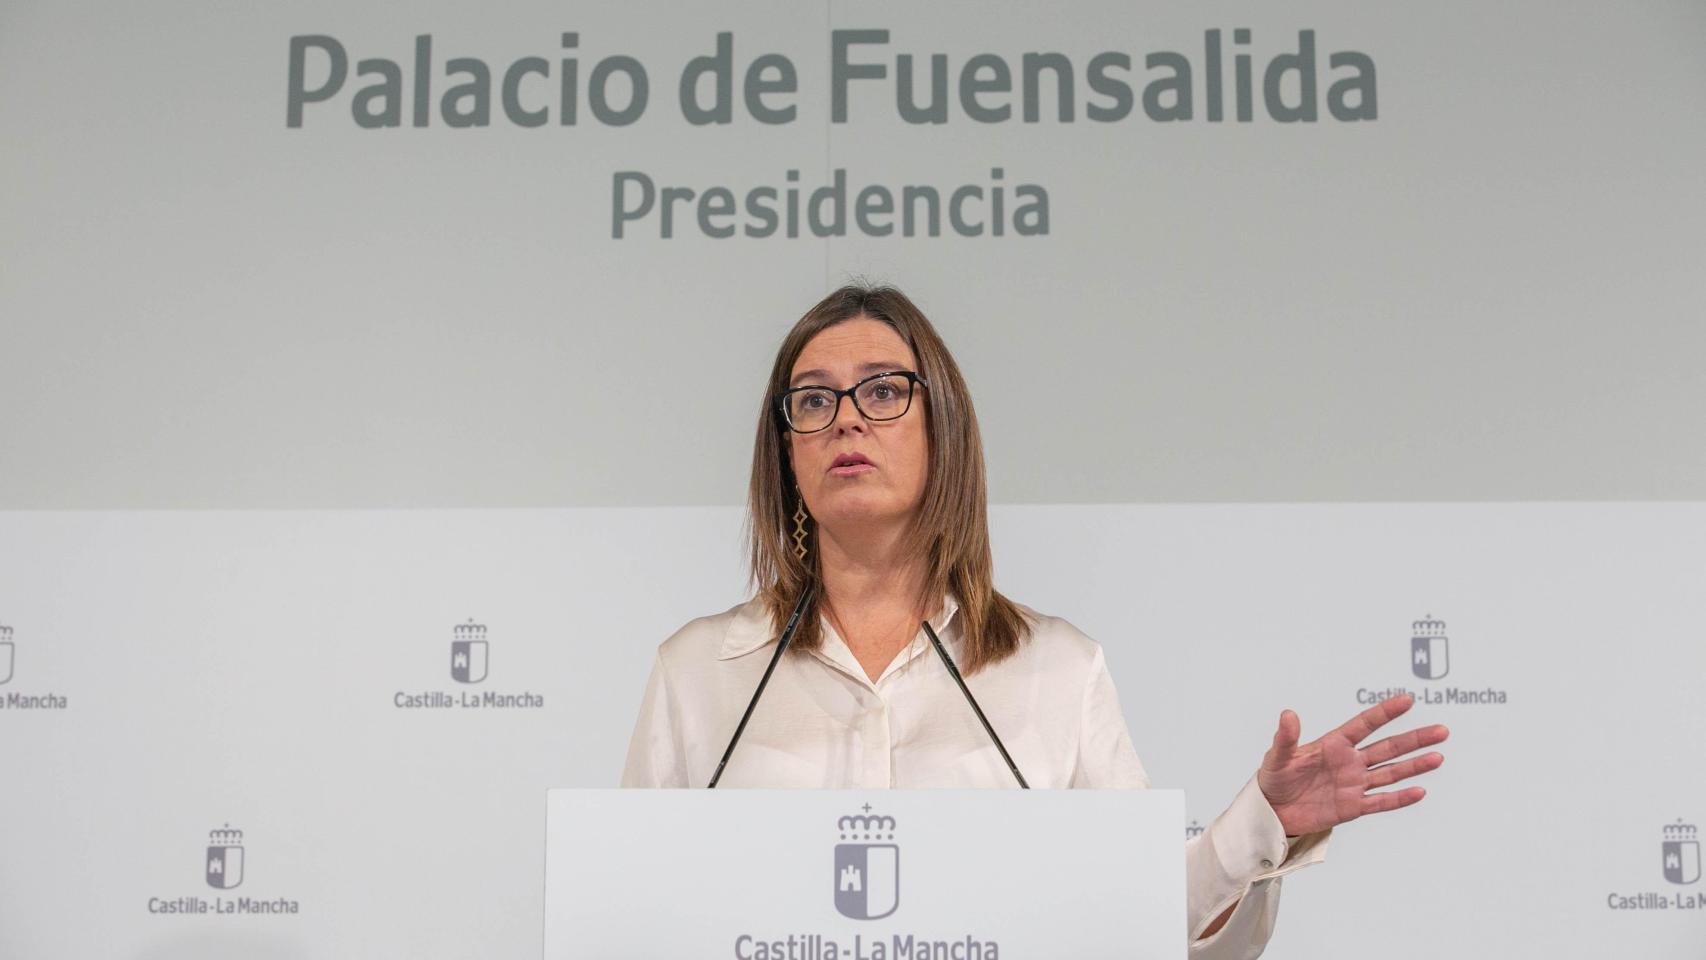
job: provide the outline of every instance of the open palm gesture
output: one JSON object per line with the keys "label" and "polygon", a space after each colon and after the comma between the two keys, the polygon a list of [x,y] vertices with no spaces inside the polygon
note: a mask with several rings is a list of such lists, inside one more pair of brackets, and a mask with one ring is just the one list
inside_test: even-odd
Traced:
{"label": "open palm gesture", "polygon": [[1420,727],[1376,741],[1359,749],[1358,745],[1382,726],[1410,709],[1414,698],[1407,694],[1386,699],[1367,709],[1315,741],[1299,745],[1301,723],[1297,714],[1289,709],[1281,713],[1278,730],[1258,772],[1258,784],[1288,834],[1294,836],[1323,830],[1371,813],[1394,810],[1418,802],[1426,792],[1419,786],[1377,793],[1368,792],[1435,769],[1443,762],[1443,754],[1432,752],[1402,760],[1396,759],[1445,740],[1449,731],[1442,724]]}

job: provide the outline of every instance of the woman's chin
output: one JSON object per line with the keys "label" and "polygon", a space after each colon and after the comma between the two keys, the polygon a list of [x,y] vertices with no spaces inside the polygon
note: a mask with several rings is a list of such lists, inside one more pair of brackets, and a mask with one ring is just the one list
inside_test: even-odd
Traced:
{"label": "woman's chin", "polygon": [[886,498],[875,496],[867,496],[855,491],[843,491],[834,498],[834,502],[822,508],[816,517],[819,523],[834,528],[892,524],[905,519],[905,512]]}

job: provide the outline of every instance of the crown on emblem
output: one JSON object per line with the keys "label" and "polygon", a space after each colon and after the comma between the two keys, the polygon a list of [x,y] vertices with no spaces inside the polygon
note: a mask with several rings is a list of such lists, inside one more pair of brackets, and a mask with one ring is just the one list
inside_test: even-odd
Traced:
{"label": "crown on emblem", "polygon": [[454,636],[456,640],[464,641],[484,639],[487,631],[486,625],[476,624],[471,618],[466,624],[461,624],[454,627]]}
{"label": "crown on emblem", "polygon": [[1685,823],[1679,818],[1675,824],[1668,824],[1663,827],[1663,836],[1666,841],[1683,840],[1691,840],[1697,838],[1698,832],[1696,825]]}
{"label": "crown on emblem", "polygon": [[894,832],[897,822],[893,816],[870,815],[870,805],[866,804],[863,809],[866,813],[842,816],[838,821],[838,828],[842,839],[894,839]]}
{"label": "crown on emblem", "polygon": [[1446,623],[1442,620],[1432,618],[1430,613],[1422,619],[1413,621],[1413,627],[1414,635],[1419,637],[1430,636],[1444,636]]}
{"label": "crown on emblem", "polygon": [[219,846],[232,847],[241,846],[243,841],[243,831],[239,829],[231,829],[227,823],[223,828],[210,831],[209,840],[211,846]]}
{"label": "crown on emblem", "polygon": [[0,624],[0,641],[8,641],[12,639],[13,633],[13,628],[6,625]]}

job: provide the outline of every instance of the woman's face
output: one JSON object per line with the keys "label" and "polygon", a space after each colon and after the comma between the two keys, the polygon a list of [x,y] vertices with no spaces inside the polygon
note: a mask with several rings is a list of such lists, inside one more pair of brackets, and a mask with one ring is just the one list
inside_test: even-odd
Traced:
{"label": "woman's face", "polygon": [[[821,524],[842,529],[863,524],[884,524],[908,519],[921,505],[926,478],[928,445],[924,419],[928,387],[914,386],[910,410],[897,419],[872,422],[861,416],[850,397],[843,397],[832,424],[817,432],[803,434],[788,430],[788,456],[811,516]],[[919,371],[912,351],[893,328],[881,321],[862,316],[826,328],[809,340],[792,367],[789,387],[810,384],[845,389],[873,373],[891,370]],[[834,468],[838,456],[860,454],[870,466]]]}

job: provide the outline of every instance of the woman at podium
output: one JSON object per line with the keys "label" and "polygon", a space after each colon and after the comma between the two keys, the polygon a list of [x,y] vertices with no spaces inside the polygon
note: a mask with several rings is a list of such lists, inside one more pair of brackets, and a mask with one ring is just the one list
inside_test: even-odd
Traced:
{"label": "woman at podium", "polygon": [[[1068,623],[1011,600],[993,588],[981,436],[970,396],[951,353],[910,299],[891,287],[847,286],[827,296],[798,321],[779,347],[758,417],[748,493],[752,600],[685,624],[659,646],[632,737],[621,783],[639,787],[735,786],[824,788],[955,787],[1145,788],[1149,782],[1131,741],[1101,646]],[[1446,739],[1438,724],[1363,743],[1412,704],[1403,696],[1374,705],[1314,742],[1300,743],[1300,718],[1285,710],[1260,765],[1222,813],[1186,844],[1187,914],[1193,957],[1245,958],[1260,955],[1274,928],[1281,877],[1322,860],[1332,827],[1360,816],[1400,808],[1422,799],[1423,788],[1379,789],[1438,767],[1441,754],[1415,752]]]}

